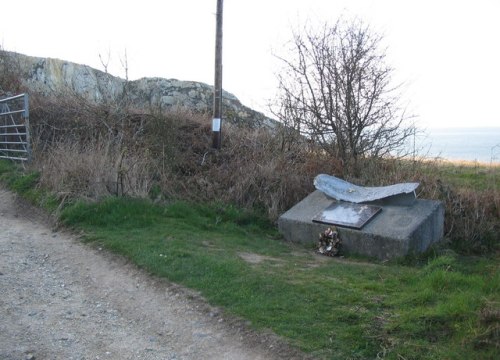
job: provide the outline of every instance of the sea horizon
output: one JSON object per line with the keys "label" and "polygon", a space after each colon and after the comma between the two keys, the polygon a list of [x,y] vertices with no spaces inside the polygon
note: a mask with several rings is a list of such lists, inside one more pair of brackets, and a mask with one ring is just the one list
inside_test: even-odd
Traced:
{"label": "sea horizon", "polygon": [[452,161],[478,162],[498,165],[500,162],[500,127],[490,127],[431,127],[423,129],[419,128],[422,133],[415,136],[415,141],[411,140],[411,146],[415,148],[417,156],[428,158],[437,158]]}

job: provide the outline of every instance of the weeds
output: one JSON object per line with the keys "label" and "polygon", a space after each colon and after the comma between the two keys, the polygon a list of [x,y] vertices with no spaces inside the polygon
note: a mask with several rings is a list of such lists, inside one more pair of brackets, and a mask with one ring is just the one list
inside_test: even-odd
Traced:
{"label": "weeds", "polygon": [[99,199],[109,195],[147,197],[152,184],[150,166],[152,166],[147,157],[132,153],[125,147],[120,150],[111,140],[100,140],[89,142],[86,146],[65,142],[54,145],[43,157],[39,158],[36,166],[43,169],[40,181],[41,185],[53,191],[60,197],[75,199],[81,198],[92,199]]}

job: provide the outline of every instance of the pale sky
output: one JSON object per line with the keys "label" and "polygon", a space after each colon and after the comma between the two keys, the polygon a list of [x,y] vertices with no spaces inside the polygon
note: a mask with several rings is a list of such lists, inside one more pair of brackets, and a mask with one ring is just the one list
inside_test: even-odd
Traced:
{"label": "pale sky", "polygon": [[[307,21],[312,24],[328,21],[334,23],[339,16],[360,18],[385,36],[384,44],[388,47],[388,63],[396,69],[395,77],[398,82],[406,82],[404,99],[422,127],[437,127],[500,126],[498,107],[500,103],[500,0],[494,0],[265,0],[224,0],[223,88],[235,95],[246,105],[266,113],[267,105],[275,93],[278,62],[273,54],[282,54],[283,45],[291,38],[291,30]],[[130,79],[145,77],[159,77],[198,81],[213,85],[216,0],[174,0],[110,1],[24,0],[20,2],[3,1],[1,6],[0,43],[4,49],[34,56],[57,58],[87,65],[103,70],[99,55],[106,59],[110,53],[109,71],[114,75],[125,77],[120,61],[127,51]]]}

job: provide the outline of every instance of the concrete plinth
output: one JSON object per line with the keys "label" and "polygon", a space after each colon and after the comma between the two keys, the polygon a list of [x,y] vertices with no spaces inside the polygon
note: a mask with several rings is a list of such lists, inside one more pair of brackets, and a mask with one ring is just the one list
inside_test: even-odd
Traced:
{"label": "concrete plinth", "polygon": [[[416,199],[412,202],[406,201],[402,203],[390,199],[386,202],[378,200],[377,205],[382,207],[382,211],[378,214],[360,230],[351,229],[337,226],[342,243],[344,252],[374,257],[380,259],[387,259],[404,256],[411,253],[419,253],[425,251],[429,245],[442,239],[444,226],[444,205],[439,201]],[[278,221],[279,229],[287,241],[306,243],[317,243],[319,234],[330,226],[311,221],[317,214],[336,201],[326,196],[323,192],[316,190],[281,216]]]}

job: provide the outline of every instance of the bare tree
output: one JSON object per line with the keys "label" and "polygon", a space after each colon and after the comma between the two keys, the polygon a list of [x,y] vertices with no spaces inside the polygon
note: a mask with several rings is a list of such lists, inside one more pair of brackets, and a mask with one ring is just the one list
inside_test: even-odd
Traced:
{"label": "bare tree", "polygon": [[279,83],[278,104],[274,112],[277,117],[298,135],[305,136],[344,163],[346,169],[357,171],[359,160],[364,157],[380,157],[386,155],[403,146],[405,142],[414,132],[413,125],[407,125],[408,117],[404,109],[400,107],[399,87],[391,87],[391,76],[394,70],[385,63],[385,49],[381,48],[381,36],[371,31],[369,27],[359,20],[349,22],[340,19],[334,26],[325,25],[316,33],[306,28],[302,34],[295,32],[291,44],[290,58],[281,58],[285,65],[283,70],[278,76]]}

